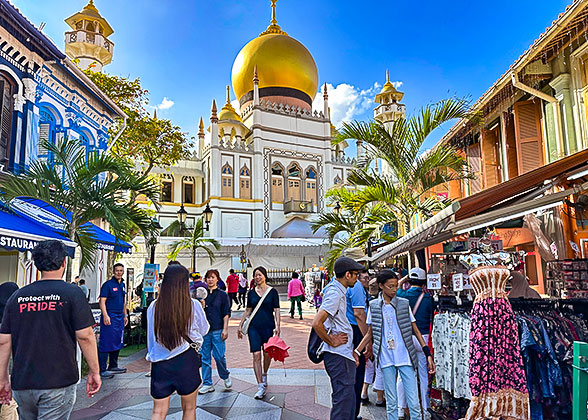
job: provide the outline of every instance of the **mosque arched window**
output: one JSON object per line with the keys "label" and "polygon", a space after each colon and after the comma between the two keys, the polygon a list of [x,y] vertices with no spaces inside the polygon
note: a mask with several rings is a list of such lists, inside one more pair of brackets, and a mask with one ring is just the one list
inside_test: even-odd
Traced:
{"label": "mosque arched window", "polygon": [[7,163],[9,155],[10,141],[12,134],[12,124],[13,104],[14,86],[13,82],[6,76],[0,72],[0,163]]}
{"label": "mosque arched window", "polygon": [[240,193],[239,197],[243,199],[251,199],[251,177],[249,168],[245,164],[241,169],[239,174],[240,182]]}
{"label": "mosque arched window", "polygon": [[182,192],[183,196],[182,202],[188,204],[195,204],[195,181],[193,177],[189,176],[184,176],[182,179]]}
{"label": "mosque arched window", "polygon": [[280,203],[284,203],[284,190],[283,186],[284,178],[284,169],[280,164],[276,162],[272,167],[272,179],[271,198],[272,202]]}
{"label": "mosque arched window", "polygon": [[343,183],[342,179],[338,174],[334,179],[334,185],[337,186],[342,185]]}
{"label": "mosque arched window", "polygon": [[231,166],[227,163],[221,168],[221,193],[222,197],[230,197],[230,198],[234,197],[233,180],[233,171]]}
{"label": "mosque arched window", "polygon": [[161,179],[161,189],[160,202],[164,202],[173,203],[173,199],[174,179],[171,174],[162,174]]}
{"label": "mosque arched window", "polygon": [[301,200],[301,171],[300,167],[296,163],[292,163],[288,169],[288,200],[294,200],[298,201]]}
{"label": "mosque arched window", "polygon": [[316,183],[317,173],[313,167],[309,167],[305,173],[305,200],[312,201],[315,205],[317,202],[317,181]]}
{"label": "mosque arched window", "polygon": [[87,22],[86,26],[86,30],[90,32],[95,32],[95,26],[93,22]]}
{"label": "mosque arched window", "polygon": [[40,111],[39,134],[38,144],[37,149],[37,155],[40,157],[46,157],[48,154],[47,147],[46,143],[48,142],[54,145],[55,141],[56,119],[52,112],[47,109],[43,108]]}

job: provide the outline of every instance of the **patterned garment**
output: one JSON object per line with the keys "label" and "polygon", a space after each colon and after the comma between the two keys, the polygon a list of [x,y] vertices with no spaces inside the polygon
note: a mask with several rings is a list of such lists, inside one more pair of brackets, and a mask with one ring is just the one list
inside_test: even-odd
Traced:
{"label": "patterned garment", "polygon": [[470,319],[468,314],[455,313],[451,312],[443,312],[435,316],[433,324],[432,338],[434,351],[434,356],[436,368],[436,388],[450,392],[456,398],[462,398],[471,399],[472,396],[469,384],[469,349]]}
{"label": "patterned garment", "polygon": [[470,385],[473,397],[465,419],[472,420],[477,419],[530,420],[529,398],[520,347],[518,328],[512,308],[504,290],[504,285],[509,275],[509,269],[497,267],[482,267],[470,272],[470,278],[477,294],[471,317],[470,348]]}

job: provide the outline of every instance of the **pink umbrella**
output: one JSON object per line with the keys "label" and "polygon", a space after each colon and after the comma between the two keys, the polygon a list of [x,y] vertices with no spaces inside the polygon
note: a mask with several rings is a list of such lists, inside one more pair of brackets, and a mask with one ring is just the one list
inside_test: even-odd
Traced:
{"label": "pink umbrella", "polygon": [[289,356],[288,352],[289,346],[287,346],[285,342],[278,336],[272,336],[264,346],[264,349],[273,360],[284,362],[285,358]]}

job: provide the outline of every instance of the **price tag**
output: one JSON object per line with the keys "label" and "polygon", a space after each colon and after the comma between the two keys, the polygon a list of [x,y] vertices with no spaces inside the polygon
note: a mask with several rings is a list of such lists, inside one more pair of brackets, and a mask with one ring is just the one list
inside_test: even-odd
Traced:
{"label": "price tag", "polygon": [[464,289],[464,283],[463,274],[461,273],[455,273],[457,274],[453,274],[452,278],[453,282],[453,291],[463,291]]}
{"label": "price tag", "polygon": [[473,286],[470,281],[469,276],[468,274],[463,274],[463,289],[466,290],[473,290]]}
{"label": "price tag", "polygon": [[441,275],[439,274],[427,274],[427,288],[430,290],[440,290],[441,288]]}

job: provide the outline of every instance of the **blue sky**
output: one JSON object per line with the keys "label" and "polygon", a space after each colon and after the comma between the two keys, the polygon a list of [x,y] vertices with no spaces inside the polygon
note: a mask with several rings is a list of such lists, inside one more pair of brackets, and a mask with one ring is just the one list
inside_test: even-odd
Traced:
{"label": "blue sky", "polygon": [[[390,70],[391,81],[400,81],[408,114],[422,106],[452,95],[466,96],[476,100],[545,29],[572,0],[496,0],[489,2],[466,0],[442,2],[432,0],[410,1],[371,0],[362,2],[347,0],[278,0],[277,19],[282,28],[305,45],[313,55],[318,67],[320,84],[327,82],[332,88],[330,99],[334,119],[338,122],[345,118],[368,119],[372,116],[374,83],[384,83],[386,69]],[[268,26],[271,12],[269,0],[230,0],[216,1],[194,0],[95,0],[95,5],[116,31],[110,38],[115,44],[113,62],[105,68],[105,72],[141,79],[143,86],[150,91],[151,106],[159,106],[158,115],[170,119],[191,135],[195,135],[200,115],[208,122],[213,97],[222,106],[234,58],[243,46]],[[86,5],[85,0],[11,0],[34,25],[46,22],[44,32],[62,49],[66,25],[63,20]],[[426,146],[431,147],[443,134],[442,129],[432,135]]]}

